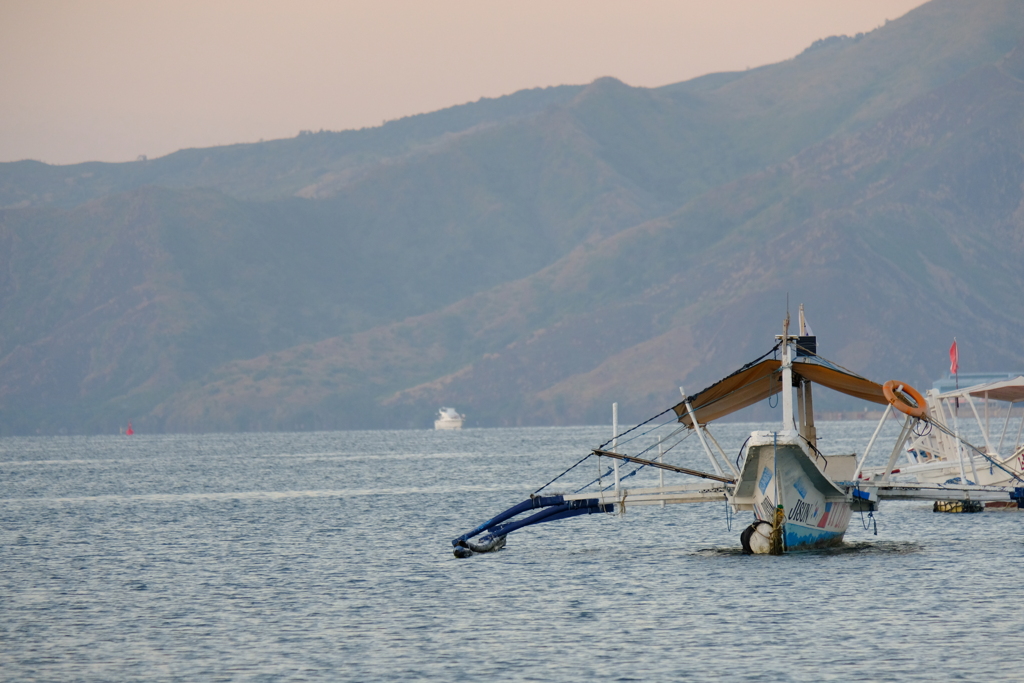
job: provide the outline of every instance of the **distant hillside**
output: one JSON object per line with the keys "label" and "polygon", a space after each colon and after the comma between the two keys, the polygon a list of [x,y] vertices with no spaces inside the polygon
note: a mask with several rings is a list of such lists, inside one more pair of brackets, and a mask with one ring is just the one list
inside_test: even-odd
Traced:
{"label": "distant hillside", "polygon": [[[130,419],[147,431],[426,427],[439,405],[454,405],[476,425],[602,422],[613,399],[637,420],[674,402],[679,385],[693,391],[770,348],[789,300],[805,303],[823,354],[876,380],[895,377],[924,388],[941,372],[952,336],[960,340],[962,368],[1024,370],[1024,97],[1024,6],[1011,2],[976,4],[937,0],[867,35],[826,40],[786,63],[649,90],[604,78],[588,86],[529,91],[359,131],[315,134],[258,145],[186,151],[153,161],[106,165],[79,186],[66,180],[86,167],[0,164],[0,197],[9,207],[0,215],[0,432],[109,431]],[[818,409],[850,406],[844,398],[826,393],[815,398]]]}
{"label": "distant hillside", "polygon": [[303,194],[303,190],[329,179],[341,186],[365,171],[446,142],[458,134],[529,117],[571,99],[583,86],[563,86],[520,91],[506,97],[481,100],[432,113],[396,119],[378,127],[343,132],[303,131],[296,138],[202,149],[186,149],[157,159],[123,163],[89,163],[55,166],[33,161],[0,163],[0,207],[17,208],[52,205],[67,208],[110,194],[152,185],[178,189],[205,187],[218,190],[234,198],[256,200],[278,199]]}
{"label": "distant hillside", "polygon": [[[681,384],[696,390],[769,348],[780,328],[787,292],[806,303],[824,354],[878,378],[898,377],[925,387],[942,370],[951,337],[970,340],[963,362],[986,367],[1024,368],[1024,302],[1019,295],[1024,285],[1024,140],[1019,127],[1024,105],[1024,83],[1013,75],[1020,51],[995,66],[985,66],[901,108],[864,132],[815,145],[789,161],[702,196],[671,215],[641,224],[593,245],[585,245],[534,276],[484,293],[425,317],[294,350],[272,362],[266,358],[229,364],[201,385],[216,388],[217,405],[247,404],[253,393],[275,395],[274,419],[300,424],[425,424],[432,406],[460,402],[483,424],[579,423],[605,419],[609,402],[618,400],[641,416],[665,406]],[[215,402],[187,390],[161,408],[161,415],[181,429],[191,426],[191,412]],[[315,390],[288,384],[287,371],[295,362],[340,381]],[[331,402],[349,392],[348,407],[366,390],[383,397],[380,408],[360,407],[348,422]],[[344,372],[358,367],[371,381],[351,384]],[[389,394],[418,374],[435,378]],[[453,327],[461,333],[449,339],[442,332]],[[837,400],[825,394],[818,405]],[[1001,181],[977,183],[982,176]]]}

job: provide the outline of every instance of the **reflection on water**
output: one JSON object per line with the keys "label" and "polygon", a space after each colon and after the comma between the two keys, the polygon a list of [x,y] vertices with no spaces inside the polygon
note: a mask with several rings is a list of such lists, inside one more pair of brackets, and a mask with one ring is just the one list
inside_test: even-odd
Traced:
{"label": "reflection on water", "polygon": [[[1024,625],[1016,590],[1024,517],[1014,514],[942,515],[925,503],[886,503],[865,530],[855,517],[843,546],[776,557],[742,555],[738,538],[750,514],[729,515],[723,504],[637,508],[624,515],[593,515],[510,534],[506,550],[464,561],[452,557],[450,539],[521,499],[608,437],[608,427],[591,428],[129,437],[0,439],[0,670],[6,680],[539,680],[937,680],[1019,680],[1019,659],[1013,647],[979,648],[979,642],[1012,643]],[[874,426],[866,423],[818,424],[825,452],[861,452]],[[723,425],[715,433],[726,452],[735,454],[752,425]],[[704,456],[694,440],[672,453],[677,465],[699,464]],[[597,475],[589,460],[557,485],[569,489]],[[658,474],[642,472],[629,483],[652,483]]]}

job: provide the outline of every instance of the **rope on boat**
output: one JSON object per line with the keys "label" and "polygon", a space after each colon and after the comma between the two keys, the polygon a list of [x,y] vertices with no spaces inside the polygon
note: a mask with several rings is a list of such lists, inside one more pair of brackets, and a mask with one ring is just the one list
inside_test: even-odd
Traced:
{"label": "rope on boat", "polygon": [[819,360],[823,366],[846,373],[846,374],[864,379],[861,375],[850,370],[814,352],[812,352],[803,347],[798,347],[805,352],[808,357],[813,357]]}
{"label": "rope on boat", "polygon": [[[597,483],[600,491],[606,491],[613,488],[614,484],[605,487],[602,481],[603,477],[607,477],[614,472],[613,466],[607,472],[578,489],[573,493],[578,493]],[[691,431],[682,438],[671,445],[661,453],[662,456],[666,454],[686,440],[693,432]],[[639,459],[640,456],[654,449],[655,443],[639,452],[637,456],[630,456],[625,460],[628,462],[635,459]],[[620,477],[620,484],[623,479],[634,475],[647,466],[647,464],[642,464],[627,475]],[[687,428],[684,426],[675,430],[666,438],[670,438],[676,435],[682,430]],[[599,449],[595,449],[594,453],[600,457],[608,452]],[[664,440],[660,443],[664,446]]]}
{"label": "rope on boat", "polygon": [[[674,412],[674,408],[670,407],[660,413],[637,425],[619,434],[615,435],[610,439],[603,443],[598,448],[598,450],[603,450],[611,443],[640,428],[659,418],[669,412]],[[626,443],[643,435],[644,434],[639,434],[623,442]],[[656,429],[669,423],[665,423],[654,428]]]}
{"label": "rope on boat", "polygon": [[[775,354],[782,344],[779,342],[768,351],[761,356],[752,361],[745,364],[739,369],[693,395],[686,397],[684,401],[692,402],[699,394],[703,393],[745,371],[759,363],[770,355]],[[734,393],[748,386],[753,383],[753,381],[729,392],[711,401],[694,406],[694,412],[716,403],[728,397]],[[770,402],[771,396],[768,397]]]}
{"label": "rope on boat", "polygon": [[603,487],[603,478],[612,475],[614,471],[614,467],[609,467],[608,471],[604,473],[604,475],[597,478],[578,489],[573,492],[575,493],[579,493],[584,490],[591,486],[595,483],[598,483],[601,490],[605,490]]}
{"label": "rope on boat", "polygon": [[[597,454],[629,462],[639,463],[643,466],[647,466],[714,480],[729,484],[735,483],[736,480],[716,474],[709,473],[682,467],[658,462],[609,451],[595,451]],[[638,471],[643,467],[638,467],[634,472]]]}
{"label": "rope on boat", "polygon": [[531,495],[531,497],[535,495],[576,467],[594,454],[595,453],[591,452],[548,482],[536,490]]}
{"label": "rope on boat", "polygon": [[783,533],[785,521],[785,515],[783,506],[781,504],[776,507],[772,530],[770,536],[770,547],[768,555],[782,555],[784,552],[784,537]]}
{"label": "rope on boat", "polygon": [[[531,495],[536,495],[595,454],[596,451],[602,451],[610,444],[651,423],[669,413],[673,413],[673,417],[671,421],[660,424],[647,431],[635,435],[623,441],[624,444],[648,434],[678,419],[675,415],[674,406],[672,406],[644,421],[625,431],[615,435],[603,443],[598,447],[549,481],[534,491]],[[719,382],[724,381],[730,377],[751,367],[777,351],[781,347],[778,343],[771,349],[756,359],[746,364],[741,368]],[[675,430],[668,438],[674,436],[684,429],[689,429],[684,425]],[[655,443],[639,452],[641,455],[653,449]],[[599,476],[595,481],[604,484],[601,481],[605,475],[600,475],[601,468],[599,464]],[[645,466],[641,466],[626,476],[627,477],[632,476]],[[577,491],[577,493],[596,483],[593,481]],[[724,396],[707,404],[703,404],[701,407],[712,404],[726,397]],[[688,401],[692,400],[696,396],[691,396],[684,399]],[[681,440],[674,445],[677,445],[683,441]],[[620,484],[621,480],[626,477],[620,477]]]}
{"label": "rope on boat", "polygon": [[[661,413],[603,443],[599,448],[595,449],[542,486],[536,490],[530,495],[536,495],[599,451],[603,451],[607,445],[616,439],[647,424],[673,410],[669,408]],[[605,475],[600,474],[601,469],[599,464],[599,477],[574,492],[579,493],[595,483],[600,483],[603,478],[608,476],[615,470],[611,467]],[[675,418],[671,420],[660,424],[648,431],[634,436],[624,442],[624,444],[674,422]],[[664,451],[666,453],[670,451],[688,438],[690,434],[688,434]],[[671,438],[687,428],[681,425],[665,438]],[[657,444],[655,443],[639,452],[639,456],[652,450]],[[644,467],[642,465],[626,477],[631,476]],[[624,477],[620,477],[620,482]]]}
{"label": "rope on boat", "polygon": [[746,447],[750,440],[751,436],[748,436],[741,446],[735,461],[736,467],[738,470],[740,466],[740,460],[744,453]]}
{"label": "rope on boat", "polygon": [[[619,481],[620,485],[624,480],[636,475],[643,466],[637,468],[625,475],[620,476]],[[614,483],[605,487],[601,492],[607,491],[614,488]]]}
{"label": "rope on boat", "polygon": [[928,422],[939,429],[942,432],[960,442],[967,447],[981,455],[985,459],[989,461],[990,465],[998,468],[1011,476],[1011,478],[1024,483],[1024,479],[1018,474],[1008,469],[994,459],[986,453],[963,438],[957,435],[946,427],[938,423],[933,422],[929,420]]}
{"label": "rope on boat", "polygon": [[[873,515],[873,510],[869,510],[867,520],[865,520],[863,507],[860,507],[860,514],[861,524],[863,530],[868,530],[869,527],[873,525],[873,534],[877,536],[877,520]],[[855,499],[860,491],[859,484],[854,485]]]}
{"label": "rope on boat", "polygon": [[[671,439],[676,436],[681,432],[690,429],[683,424],[682,424],[662,439],[662,445],[664,445],[664,440]],[[694,431],[690,430],[684,437],[673,444],[667,449],[663,453],[667,453],[687,439]],[[653,450],[659,443],[655,442],[650,445],[636,454],[640,456]],[[664,423],[658,427],[664,426],[670,423]]]}
{"label": "rope on boat", "polygon": [[[990,468],[994,466],[998,468],[1019,482],[1024,483],[1024,479],[1020,475],[1005,467],[979,448],[954,432],[947,427],[928,418],[916,419],[911,428],[914,434],[920,437],[927,436],[933,428],[937,428],[943,433],[957,441],[971,450],[977,453],[990,463]],[[920,423],[925,423],[929,426],[920,432],[916,430]],[[895,415],[890,416],[895,419]]]}

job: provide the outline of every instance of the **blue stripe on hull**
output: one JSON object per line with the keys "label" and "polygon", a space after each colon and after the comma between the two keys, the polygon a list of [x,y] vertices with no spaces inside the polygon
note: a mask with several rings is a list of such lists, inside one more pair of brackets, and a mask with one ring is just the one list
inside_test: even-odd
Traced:
{"label": "blue stripe on hull", "polygon": [[827,547],[841,544],[845,531],[828,530],[796,524],[788,521],[785,525],[785,545],[787,550],[797,550]]}

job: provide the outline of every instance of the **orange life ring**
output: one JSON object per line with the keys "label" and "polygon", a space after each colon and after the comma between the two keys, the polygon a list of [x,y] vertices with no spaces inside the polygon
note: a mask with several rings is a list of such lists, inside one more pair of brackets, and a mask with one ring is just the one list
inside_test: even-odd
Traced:
{"label": "orange life ring", "polygon": [[[926,417],[926,404],[922,395],[910,385],[893,380],[889,380],[883,386],[883,393],[887,401],[898,410],[911,417],[922,419]],[[912,405],[905,400],[908,395],[917,405]]]}

